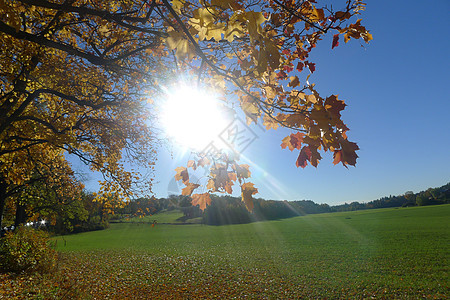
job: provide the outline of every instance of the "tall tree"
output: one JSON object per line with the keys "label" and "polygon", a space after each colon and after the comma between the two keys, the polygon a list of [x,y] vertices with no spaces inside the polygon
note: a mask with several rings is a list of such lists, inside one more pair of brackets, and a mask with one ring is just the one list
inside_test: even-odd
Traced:
{"label": "tall tree", "polygon": [[[261,1],[227,0],[194,1],[176,0],[112,0],[0,0],[0,85],[0,215],[12,190],[30,180],[34,169],[49,158],[69,153],[77,156],[94,170],[105,175],[99,198],[129,197],[138,185],[147,191],[152,180],[143,183],[141,176],[127,168],[123,161],[133,161],[151,168],[155,158],[155,137],[152,130],[152,115],[145,104],[145,98],[155,97],[164,83],[182,69],[195,72],[207,84],[222,90],[223,94],[236,93],[249,123],[262,121],[266,128],[289,127],[295,132],[284,139],[282,147],[300,151],[296,165],[303,167],[308,163],[316,166],[321,157],[318,150],[333,151],[335,164],[355,165],[358,147],[347,139],[346,133],[348,129],[342,121],[340,113],[346,105],[334,95],[323,99],[301,71],[315,72],[315,64],[309,60],[309,54],[324,35],[334,33],[331,47],[337,47],[342,34],[346,43],[351,38],[369,41],[372,37],[359,21],[351,22],[365,6],[360,0],[349,0],[342,3],[343,9],[336,11],[330,6],[318,7],[315,1],[291,1],[273,0]],[[248,209],[252,206],[251,196],[257,191],[253,184],[246,181],[250,174],[247,166],[238,164],[235,157],[221,156],[212,162],[202,158],[189,166],[211,165],[209,192],[221,191],[230,192],[233,183],[238,182]],[[198,185],[189,181],[187,169],[178,171],[187,186],[183,193],[190,195]],[[193,202],[203,208],[210,201],[209,194],[193,194]]]}

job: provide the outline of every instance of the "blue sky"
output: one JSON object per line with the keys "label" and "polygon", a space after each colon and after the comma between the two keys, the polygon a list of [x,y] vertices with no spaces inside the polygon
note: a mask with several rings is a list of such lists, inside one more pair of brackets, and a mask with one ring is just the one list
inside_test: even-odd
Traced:
{"label": "blue sky", "polygon": [[[368,45],[353,41],[331,50],[331,40],[323,40],[311,56],[311,60],[316,62],[316,71],[310,79],[322,95],[336,94],[348,104],[342,118],[351,130],[348,134],[351,141],[357,142],[360,148],[357,166],[347,169],[341,165],[333,166],[331,155],[325,154],[317,169],[309,165],[304,169],[294,166],[298,152],[291,152],[280,148],[281,139],[289,134],[289,130],[281,130],[264,132],[258,128],[252,128],[258,137],[242,154],[251,160],[247,162],[251,165],[252,179],[259,191],[256,197],[279,200],[294,200],[309,199],[319,203],[336,204],[355,201],[365,202],[385,196],[402,194],[410,190],[417,192],[426,188],[440,186],[450,181],[450,94],[448,88],[450,84],[449,36],[450,24],[450,2],[446,0],[429,1],[368,1],[367,9],[363,14],[363,24],[373,34],[374,40]],[[174,147],[172,153],[165,148],[160,149],[156,170],[156,184],[153,189],[157,197],[166,197],[169,191],[177,188],[173,180],[175,167],[186,165],[188,157]]]}

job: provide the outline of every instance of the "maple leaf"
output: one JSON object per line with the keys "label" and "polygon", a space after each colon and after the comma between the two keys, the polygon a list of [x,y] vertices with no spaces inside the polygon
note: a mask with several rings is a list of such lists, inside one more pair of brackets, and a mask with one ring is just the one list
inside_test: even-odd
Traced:
{"label": "maple leaf", "polygon": [[199,184],[195,184],[190,182],[187,182],[186,185],[186,187],[182,189],[182,195],[189,196],[192,194],[193,190],[194,190],[200,186]]}
{"label": "maple leaf", "polygon": [[174,170],[176,171],[175,180],[182,180],[182,181],[185,185],[189,180],[189,175],[187,169],[188,168],[182,167],[178,167]]}
{"label": "maple leaf", "polygon": [[338,46],[339,46],[339,34],[335,34],[333,37],[332,45],[332,49],[333,49]]}
{"label": "maple leaf", "polygon": [[342,20],[349,19],[351,16],[352,15],[348,12],[339,11],[335,13],[335,18]]}
{"label": "maple leaf", "polygon": [[252,194],[253,195],[256,194],[258,192],[257,188],[255,188],[253,183],[249,182],[246,183],[245,183],[241,186],[242,196],[242,200],[246,206],[247,210],[252,211],[254,207]]}
{"label": "maple leaf", "polygon": [[295,149],[301,149],[301,147],[303,140],[304,137],[304,133],[300,132],[298,132],[294,134],[291,134],[283,139],[281,145],[282,149],[285,149],[287,147],[292,151]]}
{"label": "maple leaf", "polygon": [[211,204],[211,199],[209,193],[204,193],[202,194],[193,194],[191,203],[193,206],[197,206],[198,205],[201,210],[204,211],[206,208],[206,206]]}
{"label": "maple leaf", "polygon": [[248,33],[249,33],[251,39],[258,39],[258,37],[262,30],[261,28],[261,24],[266,20],[261,12],[248,11],[245,15],[247,22]]}
{"label": "maple leaf", "polygon": [[290,79],[291,80],[288,84],[289,87],[293,87],[294,88],[300,84],[300,82],[298,76],[291,76]]}
{"label": "maple leaf", "polygon": [[305,125],[309,123],[309,121],[304,114],[298,113],[292,113],[294,114],[290,114],[286,117],[285,122],[290,126],[294,126],[300,128]]}
{"label": "maple leaf", "polygon": [[257,123],[257,119],[260,117],[261,113],[260,109],[255,101],[255,99],[247,95],[244,95],[241,99],[241,107],[247,117],[247,123],[249,126],[251,122]]}
{"label": "maple leaf", "polygon": [[266,130],[272,129],[276,129],[275,130],[280,126],[279,122],[278,122],[271,117],[266,114],[264,114],[263,119],[263,125],[267,126],[266,127]]}
{"label": "maple leaf", "polygon": [[316,95],[305,95],[305,99],[309,102],[314,104],[318,102],[316,97],[314,96]]}
{"label": "maple leaf", "polygon": [[346,139],[341,139],[340,143],[341,145],[342,150],[341,154],[342,156],[341,160],[344,166],[347,164],[354,166],[356,165],[356,160],[358,156],[355,151],[359,150],[359,148],[356,143],[351,142]]}
{"label": "maple leaf", "polygon": [[250,170],[249,169],[249,165],[245,164],[237,165],[239,164],[233,164],[232,168],[235,170],[238,178],[249,178],[251,174]]}
{"label": "maple leaf", "polygon": [[340,119],[341,115],[340,112],[345,109],[346,105],[347,106],[343,100],[338,100],[338,96],[336,95],[332,95],[328,97],[327,97],[324,103],[324,105],[325,109],[331,113],[334,118]]}
{"label": "maple leaf", "polygon": [[308,162],[311,158],[311,151],[309,146],[304,146],[301,150],[296,162],[296,166],[299,167],[305,168],[307,165],[307,160]]}
{"label": "maple leaf", "polygon": [[311,73],[313,73],[315,70],[315,63],[310,63],[312,62],[305,61],[305,65],[307,65]]}
{"label": "maple leaf", "polygon": [[322,158],[319,152],[318,152],[316,147],[313,147],[309,146],[310,151],[311,155],[309,160],[314,167],[318,167],[317,166],[319,162]]}
{"label": "maple leaf", "polygon": [[335,165],[342,161],[342,150],[335,150],[333,154],[333,159],[334,157],[333,164]]}

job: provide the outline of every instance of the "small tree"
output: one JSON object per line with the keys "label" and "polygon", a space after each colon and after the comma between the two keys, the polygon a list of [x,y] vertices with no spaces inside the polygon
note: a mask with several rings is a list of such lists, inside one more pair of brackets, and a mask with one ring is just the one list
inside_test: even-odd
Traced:
{"label": "small tree", "polygon": [[13,232],[8,232],[4,238],[0,239],[0,270],[5,271],[17,272],[26,271],[35,271],[46,272],[52,270],[56,263],[56,252],[50,248],[48,234],[40,230],[36,230],[28,227],[20,227]]}

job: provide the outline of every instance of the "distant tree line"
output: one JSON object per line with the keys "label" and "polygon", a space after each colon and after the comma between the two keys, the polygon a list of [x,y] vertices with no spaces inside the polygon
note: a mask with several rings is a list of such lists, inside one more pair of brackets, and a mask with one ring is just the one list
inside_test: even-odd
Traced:
{"label": "distant tree line", "polygon": [[447,184],[437,188],[428,188],[427,190],[416,193],[409,191],[402,195],[385,197],[365,203],[354,202],[333,206],[331,208],[333,212],[349,211],[369,209],[380,208],[401,207],[435,205],[450,203],[450,183]]}
{"label": "distant tree line", "polygon": [[[318,204],[310,200],[284,201],[266,200],[259,198],[254,200],[254,208],[252,212],[248,211],[240,197],[235,197],[228,195],[212,195],[212,202],[203,212],[196,206],[192,206],[190,196],[172,195],[166,198],[141,198],[132,200],[123,205],[111,208],[109,205],[112,201],[102,202],[95,201],[95,194],[83,191],[78,194],[77,198],[68,198],[57,194],[51,193],[41,186],[35,187],[40,193],[30,194],[26,197],[34,197],[32,201],[27,199],[27,206],[19,197],[14,205],[6,206],[3,222],[2,234],[7,230],[25,224],[44,224],[47,229],[57,234],[64,234],[103,229],[108,227],[110,221],[114,221],[156,214],[162,211],[180,210],[183,214],[182,221],[199,218],[201,223],[211,225],[240,224],[258,221],[282,219],[311,214],[383,208],[434,205],[450,203],[450,183],[437,188],[432,188],[416,193],[410,191],[402,195],[385,197],[365,203],[354,202],[331,206],[327,204]],[[44,197],[52,197],[53,205],[43,205],[40,199]]]}
{"label": "distant tree line", "polygon": [[219,196],[213,195],[211,204],[205,210],[202,220],[204,224],[213,225],[236,224],[248,223],[256,221],[273,220],[294,217],[309,214],[331,212],[330,206],[326,204],[317,204],[310,200],[290,201],[284,201],[266,200],[259,198],[254,200],[254,208],[252,212],[249,212],[240,198],[229,196]]}
{"label": "distant tree line", "polygon": [[248,212],[240,198],[229,196],[217,196],[213,195],[211,205],[207,207],[202,216],[202,223],[212,225],[236,224],[247,223],[257,221],[281,219],[310,214],[350,211],[380,208],[402,207],[415,206],[436,205],[450,203],[450,182],[445,185],[437,188],[432,188],[416,193],[410,191],[402,195],[385,197],[365,203],[354,202],[331,206],[327,204],[318,204],[310,200],[286,201],[279,201],[259,199],[254,199],[254,208],[252,212]]}

